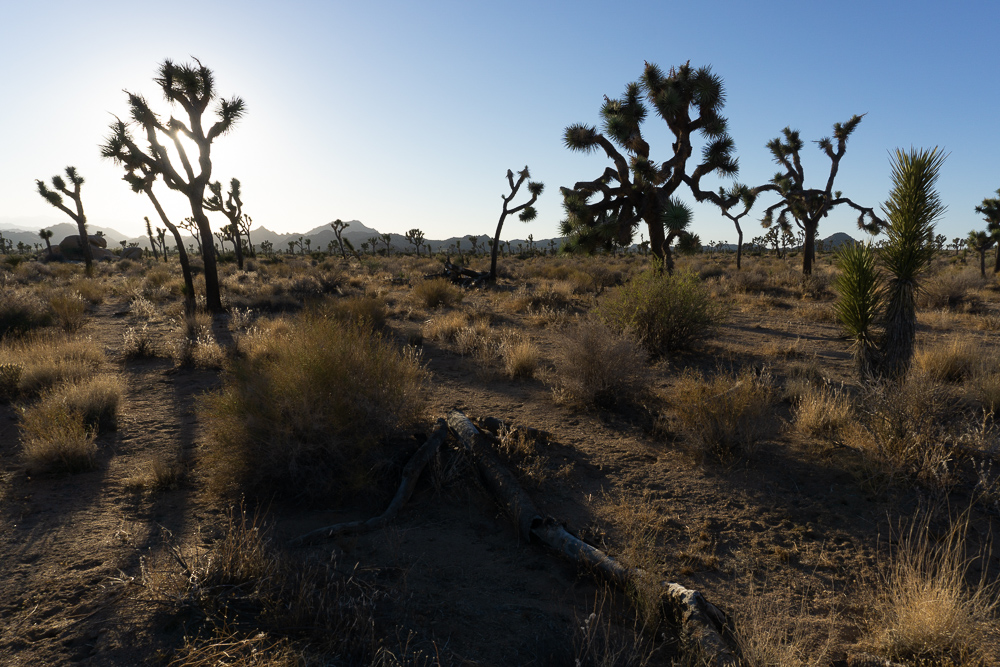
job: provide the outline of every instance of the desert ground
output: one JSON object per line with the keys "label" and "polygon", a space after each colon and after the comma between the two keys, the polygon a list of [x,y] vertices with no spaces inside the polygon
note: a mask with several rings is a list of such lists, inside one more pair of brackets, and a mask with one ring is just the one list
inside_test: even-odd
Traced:
{"label": "desert ground", "polygon": [[[837,268],[831,254],[821,253],[813,276],[802,279],[799,257],[746,256],[739,272],[730,253],[678,257],[675,280],[696,312],[693,323],[675,322],[666,341],[619,317],[622,294],[650,271],[650,258],[637,255],[503,257],[497,285],[467,289],[442,280],[442,257],[282,255],[219,265],[225,313],[185,313],[177,261],[133,260],[99,264],[89,277],[80,265],[9,259],[0,263],[0,659],[4,665],[699,665],[713,660],[696,652],[660,604],[664,581],[698,591],[727,616],[723,636],[741,665],[1000,665],[996,607],[1000,569],[1000,431],[993,415],[1000,403],[1000,283],[992,273],[981,279],[976,257],[940,251],[920,293],[916,355],[907,380],[886,387],[862,383],[834,311]],[[488,442],[543,513],[639,575],[619,587],[523,536],[487,487],[470,453],[450,434],[418,476],[413,494],[386,526],[300,542],[294,539],[321,527],[379,516],[394,497],[406,464],[450,411],[458,409],[473,420],[492,417],[505,423]]]}

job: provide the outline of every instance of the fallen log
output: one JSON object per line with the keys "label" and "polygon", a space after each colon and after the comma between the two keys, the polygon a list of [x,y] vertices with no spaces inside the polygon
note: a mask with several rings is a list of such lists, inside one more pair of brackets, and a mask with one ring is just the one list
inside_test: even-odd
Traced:
{"label": "fallen log", "polygon": [[[488,445],[485,437],[461,411],[453,410],[448,414],[447,423],[473,458],[486,486],[508,513],[523,539],[529,542],[533,538],[586,570],[597,573],[617,585],[627,587],[645,575],[643,571],[623,565],[602,551],[572,535],[555,518],[543,516],[509,470],[501,463]],[[727,625],[726,615],[709,602],[698,592],[672,582],[662,582],[662,610],[681,630],[681,639],[697,653],[704,664],[714,667],[735,667],[738,663],[737,657],[722,635]]]}
{"label": "fallen log", "polygon": [[444,419],[438,419],[434,430],[425,442],[409,460],[403,470],[400,485],[394,497],[387,508],[381,515],[364,520],[339,523],[314,530],[293,539],[290,544],[299,545],[319,538],[329,538],[339,535],[364,533],[384,527],[392,520],[411,496],[422,471],[434,456],[448,434],[448,427]]}

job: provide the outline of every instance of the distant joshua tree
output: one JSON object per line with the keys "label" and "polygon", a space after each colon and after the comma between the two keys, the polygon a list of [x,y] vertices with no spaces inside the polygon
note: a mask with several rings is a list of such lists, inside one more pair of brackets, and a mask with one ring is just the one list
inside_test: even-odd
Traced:
{"label": "distant joshua tree", "polygon": [[[211,148],[215,139],[228,132],[245,113],[245,103],[238,97],[220,99],[216,109],[217,121],[207,128],[202,118],[210,103],[217,97],[213,72],[196,59],[193,64],[176,65],[168,59],[162,63],[154,80],[169,103],[179,105],[188,117],[187,122],[172,116],[166,121],[153,112],[142,95],[127,92],[130,120],[129,124],[119,120],[111,125],[111,135],[102,149],[102,155],[123,163],[134,173],[141,164],[154,176],[161,176],[168,187],[186,195],[201,243],[211,245],[213,232],[205,210],[205,193],[212,176]],[[214,312],[222,310],[216,259],[212,252],[203,252],[207,308]],[[141,150],[130,134],[129,125],[137,126],[147,147]],[[197,147],[197,159],[189,158],[182,136]],[[175,157],[182,167],[179,172],[161,139],[168,139]]]}
{"label": "distant joshua tree", "polygon": [[39,234],[40,238],[42,238],[46,245],[48,258],[51,259],[53,255],[50,239],[52,238],[53,234],[53,230],[40,229]]}
{"label": "distant joshua tree", "polygon": [[147,235],[149,239],[152,252],[153,252],[155,261],[159,261],[159,254],[156,240],[154,236],[151,223],[148,216],[144,216],[144,219],[146,226]]}
{"label": "distant joshua tree", "polygon": [[[993,239],[994,243],[998,248],[994,268],[994,273],[1000,273],[1000,197],[994,198],[985,198],[980,205],[975,207],[975,211],[984,216],[987,223],[987,233]],[[1000,189],[997,189],[997,195],[1000,195]]]}
{"label": "distant joshua tree", "polygon": [[386,249],[386,255],[387,257],[391,255],[391,236],[389,233],[381,234],[381,241],[385,243]]}
{"label": "distant joshua tree", "polygon": [[995,240],[991,235],[984,231],[978,231],[974,230],[969,232],[968,236],[965,240],[965,246],[977,252],[980,260],[981,275],[984,279],[986,275],[985,260],[986,252],[995,245]]}
{"label": "distant joshua tree", "polygon": [[506,216],[518,213],[521,222],[528,222],[537,218],[537,212],[533,205],[544,190],[544,184],[540,182],[529,181],[527,186],[531,197],[528,201],[511,209],[507,208],[516,196],[523,182],[531,177],[527,164],[524,169],[518,172],[518,178],[515,183],[513,172],[508,168],[506,176],[510,190],[508,195],[501,195],[503,203],[501,213],[492,244],[490,270],[486,280],[496,282],[496,271],[498,252],[500,245],[500,236]]}
{"label": "distant joshua tree", "polygon": [[243,270],[242,237],[245,231],[249,240],[249,217],[245,220],[242,208],[243,204],[241,197],[241,182],[236,178],[231,178],[230,187],[223,200],[221,183],[217,181],[209,184],[208,188],[212,194],[203,201],[205,210],[224,213],[229,223],[220,230],[224,236],[233,242],[238,269]]}
{"label": "distant joshua tree", "polygon": [[349,227],[349,223],[344,222],[337,218],[334,222],[330,223],[330,225],[334,232],[336,237],[338,246],[339,246],[342,257],[346,259],[346,254],[344,242],[342,235],[344,230]]}
{"label": "distant joshua tree", "polygon": [[420,248],[424,242],[425,235],[420,229],[414,228],[405,233],[405,237],[408,243],[414,246],[416,254],[419,256],[420,252]]}
{"label": "distant joshua tree", "polygon": [[[36,180],[36,186],[39,194],[53,206],[64,212],[77,223],[83,257],[85,262],[86,271],[89,275],[93,270],[93,255],[89,241],[86,218],[83,208],[81,194],[81,187],[84,182],[84,178],[78,174],[76,168],[72,166],[67,166],[64,173],[72,186],[72,190],[68,188],[66,183],[60,175],[52,176],[51,182],[54,189],[50,190],[42,180]],[[74,202],[75,211],[64,205],[62,195],[69,197]]]}
{"label": "distant joshua tree", "polygon": [[858,227],[873,234],[884,225],[871,208],[865,208],[842,196],[842,192],[833,190],[833,184],[846,149],[847,140],[860,123],[863,116],[854,115],[845,123],[835,123],[833,127],[833,138],[825,137],[816,142],[831,161],[830,172],[825,185],[822,189],[806,188],[804,171],[800,158],[800,151],[804,145],[798,131],[787,127],[782,130],[784,138],[778,137],[766,144],[774,159],[785,171],[775,175],[772,181],[781,197],[780,201],[766,209],[762,221],[763,227],[770,227],[775,221],[774,212],[778,211],[777,224],[784,231],[791,231],[790,216],[804,234],[803,253],[803,275],[811,275],[815,257],[815,244],[819,222],[835,207],[844,204],[859,211]]}

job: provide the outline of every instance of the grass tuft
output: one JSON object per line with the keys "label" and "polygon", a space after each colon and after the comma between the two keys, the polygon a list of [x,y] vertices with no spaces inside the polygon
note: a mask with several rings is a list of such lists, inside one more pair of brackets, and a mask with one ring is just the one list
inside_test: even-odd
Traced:
{"label": "grass tuft", "polygon": [[641,346],[627,335],[618,335],[602,323],[585,321],[567,334],[557,358],[559,374],[557,397],[563,397],[566,401],[603,408],[630,401],[640,394],[646,387],[646,355]]}

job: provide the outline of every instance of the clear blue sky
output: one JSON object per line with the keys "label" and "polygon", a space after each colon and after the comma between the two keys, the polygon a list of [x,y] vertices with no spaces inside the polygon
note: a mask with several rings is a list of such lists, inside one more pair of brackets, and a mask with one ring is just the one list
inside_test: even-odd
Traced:
{"label": "clear blue sky", "polygon": [[[572,122],[597,123],[602,97],[621,95],[627,82],[638,79],[645,60],[662,65],[710,65],[725,80],[730,131],[736,142],[742,183],[763,184],[777,171],[764,145],[789,124],[810,141],[829,135],[832,124],[856,113],[868,114],[849,142],[836,187],[862,205],[878,205],[889,191],[888,151],[897,148],[942,146],[949,154],[939,186],[948,211],[938,229],[950,238],[984,226],[972,208],[1000,186],[1000,92],[996,28],[1000,23],[1000,2],[748,2],[744,0],[687,2],[573,2],[176,2],[168,3],[72,2],[6,2],[0,5],[0,54],[4,84],[0,116],[4,139],[0,155],[0,223],[18,221],[33,228],[63,220],[34,190],[34,178],[48,178],[72,163],[86,176],[85,205],[90,220],[136,234],[152,207],[120,181],[121,171],[97,155],[112,115],[126,113],[124,89],[143,93],[164,112],[168,109],[151,81],[159,62],[197,57],[214,70],[220,95],[244,97],[249,114],[214,147],[214,176],[224,182],[235,175],[243,182],[245,209],[257,223],[282,232],[304,231],[338,218],[355,219],[386,233],[419,228],[430,238],[493,232],[506,186],[504,174],[527,165],[546,186],[535,223],[508,222],[503,237],[554,237],[563,214],[558,187],[598,176],[608,160],[569,152],[562,144],[563,129]],[[698,206],[694,229],[705,240],[736,240],[732,225],[709,206]],[[646,130],[654,160],[666,159],[670,141],[663,123],[651,115]],[[829,163],[811,142],[803,153],[809,183],[825,182]],[[821,237],[838,230],[858,234],[847,210],[821,224]],[[176,219],[188,214],[179,193],[160,192]],[[749,238],[762,232],[752,221],[745,226]]]}

